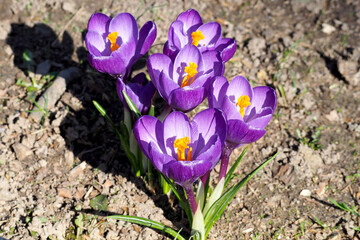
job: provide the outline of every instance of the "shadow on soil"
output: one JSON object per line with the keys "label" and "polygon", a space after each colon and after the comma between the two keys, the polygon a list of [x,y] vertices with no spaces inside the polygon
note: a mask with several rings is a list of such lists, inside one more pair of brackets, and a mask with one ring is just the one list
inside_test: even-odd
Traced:
{"label": "shadow on soil", "polygon": [[[120,143],[110,126],[95,108],[92,102],[94,100],[101,104],[115,123],[119,123],[122,119],[122,105],[116,93],[116,82],[111,77],[99,73],[90,67],[87,60],[87,51],[82,47],[76,49],[76,53],[80,63],[73,61],[72,56],[74,52],[74,42],[70,35],[65,31],[62,36],[62,41],[59,41],[57,34],[48,26],[44,24],[36,24],[32,27],[22,24],[13,23],[11,27],[11,31],[7,37],[6,42],[12,49],[14,53],[14,65],[23,71],[26,76],[31,72],[36,72],[36,66],[45,61],[50,61],[50,71],[58,72],[72,66],[78,67],[82,73],[80,78],[72,80],[68,85],[67,89],[60,100],[68,109],[66,116],[60,125],[61,135],[65,140],[67,149],[71,150],[78,160],[74,164],[85,161],[91,166],[104,172],[122,176],[136,185],[138,189],[146,193],[154,202],[156,206],[163,209],[166,218],[172,222],[179,229],[186,227],[186,223],[182,220],[182,211],[178,206],[176,209],[172,208],[167,195],[155,195],[149,191],[143,181],[132,174],[129,162],[121,149]],[[30,67],[24,60],[23,54],[27,51],[31,53],[34,63]],[[56,112],[50,115],[50,122],[55,119]],[[90,210],[89,214],[97,214]],[[111,213],[103,213],[107,216]],[[143,59],[140,64],[144,65]]]}

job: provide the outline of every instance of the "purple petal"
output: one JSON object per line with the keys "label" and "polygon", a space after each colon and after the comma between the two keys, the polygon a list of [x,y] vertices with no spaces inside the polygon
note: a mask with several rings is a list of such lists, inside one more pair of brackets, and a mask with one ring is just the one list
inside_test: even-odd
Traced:
{"label": "purple petal", "polygon": [[177,20],[183,22],[184,26],[184,33],[191,34],[191,32],[195,31],[201,24],[202,26],[202,20],[200,15],[197,11],[193,9],[190,9],[185,12],[181,13],[178,17]]}
{"label": "purple petal", "polygon": [[251,103],[251,108],[255,108],[255,110],[257,113],[261,111],[262,108],[269,107],[274,110],[275,110],[276,106],[276,92],[272,88],[265,86],[258,86],[260,87],[255,87],[253,90],[254,94],[253,99]]}
{"label": "purple petal", "polygon": [[220,52],[221,52],[221,56],[223,61],[226,62],[232,58],[236,51],[236,41],[232,39],[228,38],[222,38],[216,45],[215,51],[216,50]]}
{"label": "purple petal", "polygon": [[123,44],[115,51],[111,54],[117,53],[116,54],[121,56],[122,60],[123,60],[125,65],[130,69],[135,62],[139,59],[139,58],[140,57],[135,55],[136,48],[136,44],[134,41],[130,41]]}
{"label": "purple petal", "polygon": [[115,75],[125,75],[127,69],[125,68],[127,67],[122,59],[122,56],[117,53],[117,51],[116,51],[111,54],[111,56],[101,56],[97,57],[94,55],[89,54],[89,63],[96,69],[100,72],[102,72]]}
{"label": "purple petal", "polygon": [[[166,152],[170,155],[177,159],[177,156],[176,151],[174,148],[174,140],[186,137],[191,137],[191,130],[189,120],[187,116],[183,113],[181,112],[175,111],[171,113],[165,118],[163,125],[164,127],[164,143],[166,148]],[[192,139],[189,140],[192,142]]]}
{"label": "purple petal", "polygon": [[243,121],[243,117],[241,116],[240,112],[234,102],[230,101],[227,95],[226,94],[223,98],[221,108],[221,110],[225,113],[227,120],[234,119],[238,119]]}
{"label": "purple petal", "polygon": [[137,48],[139,52],[140,55],[144,55],[149,49],[153,43],[156,37],[157,31],[157,29],[155,23],[151,21],[146,22],[144,25],[141,29],[139,35],[139,39],[137,44]]}
{"label": "purple petal", "polygon": [[185,112],[191,111],[193,109],[197,106],[204,100],[206,91],[203,87],[194,88],[187,86],[183,88],[179,88],[172,91],[169,97],[169,105],[178,110]]}
{"label": "purple petal", "polygon": [[263,111],[264,116],[255,116],[252,120],[248,121],[247,122],[248,125],[255,128],[260,129],[264,129],[270,120],[271,120],[273,111],[271,110],[273,109],[267,108],[269,109],[265,109],[265,111]]}
{"label": "purple petal", "polygon": [[103,39],[107,37],[108,31],[109,21],[110,23],[111,18],[101,13],[94,13],[90,18],[88,25],[88,32],[93,31],[98,32]]}
{"label": "purple petal", "polygon": [[211,108],[202,111],[197,114],[196,114],[191,123],[192,124],[196,124],[199,135],[199,138],[202,138],[204,143],[206,144],[212,136],[217,135],[218,135],[222,143],[225,141],[227,132],[227,125],[224,114],[219,110]]}
{"label": "purple petal", "polygon": [[166,174],[164,171],[164,165],[165,165],[172,162],[177,162],[177,160],[173,157],[165,153],[160,150],[159,149],[154,142],[151,142],[149,145],[149,157],[148,157],[151,162],[158,170],[166,175]]}
{"label": "purple petal", "polygon": [[247,144],[252,143],[260,139],[266,132],[264,129],[258,129],[250,127],[248,131],[240,142],[240,144]]}
{"label": "purple petal", "polygon": [[219,38],[221,38],[222,32],[220,24],[215,22],[209,22],[199,27],[198,30],[200,30],[203,34],[205,38],[205,39],[200,40],[199,43],[202,46],[206,45],[205,46],[205,47],[210,48],[214,47],[217,42],[218,42]]}
{"label": "purple petal", "polygon": [[170,45],[168,40],[164,45],[163,49],[163,53],[168,56],[174,61],[175,58],[179,50],[177,50],[171,46]]}
{"label": "purple petal", "polygon": [[198,48],[192,45],[186,45],[178,54],[175,59],[173,71],[173,79],[178,82],[179,86],[181,85],[183,79],[187,74],[183,71],[185,71],[185,67],[190,65],[188,64],[191,62],[193,62],[197,64],[197,69],[198,73],[195,77],[203,71],[203,67],[204,65],[202,56]]}
{"label": "purple petal", "polygon": [[229,84],[226,78],[222,76],[217,76],[219,77],[216,77],[212,84],[211,83],[209,92],[208,96],[208,100],[209,106],[211,108],[220,108],[222,104],[222,102],[226,92],[229,85]]}
{"label": "purple petal", "polygon": [[116,32],[118,33],[118,39],[121,39],[123,44],[130,41],[134,41],[137,42],[138,36],[138,27],[135,19],[131,14],[127,13],[120,13],[114,18],[110,21],[109,28],[109,33]]}
{"label": "purple petal", "polygon": [[140,117],[136,122],[133,129],[135,138],[137,141],[141,149],[148,158],[150,159],[149,145],[152,141],[158,149],[162,151],[164,150],[163,135],[163,125],[157,118],[150,116],[147,115]]}
{"label": "purple petal", "polygon": [[200,177],[202,176],[211,169],[212,165],[212,163],[208,161],[204,160],[195,160],[193,161],[173,161],[169,162],[163,166],[163,172],[167,176],[172,179],[177,183],[182,186],[186,184],[190,184],[194,182]]}
{"label": "purple petal", "polygon": [[196,156],[194,153],[194,158],[196,158],[196,160],[204,160],[212,163],[211,169],[215,167],[215,165],[219,162],[222,150],[223,143],[217,135],[214,135],[206,145],[201,149],[200,154]]}
{"label": "purple petal", "polygon": [[164,72],[162,72],[159,77],[158,88],[159,94],[163,97],[165,101],[169,102],[169,97],[172,91],[178,88],[180,88],[178,84],[172,79],[167,76]]}
{"label": "purple petal", "polygon": [[246,78],[242,76],[237,76],[231,81],[226,94],[232,102],[236,103],[239,97],[246,95],[250,98],[250,102],[252,102],[253,95],[253,91],[250,84]]}
{"label": "purple petal", "polygon": [[159,53],[155,53],[150,56],[149,57],[147,61],[147,66],[151,80],[154,81],[154,84],[157,88],[160,75],[161,72],[163,72],[170,77],[171,77],[170,73],[172,70],[172,64],[171,59],[167,56],[163,54]]}
{"label": "purple petal", "polygon": [[[110,55],[111,51],[108,47],[108,49],[106,49],[105,42],[101,35],[97,32],[93,31],[90,31],[86,34],[85,39],[86,46],[90,54],[94,55],[98,57],[103,55],[108,56]],[[104,51],[107,50],[109,51]]]}
{"label": "purple petal", "polygon": [[184,34],[186,34],[183,29],[184,24],[182,22],[178,21],[174,21],[171,25],[169,29],[168,36],[169,41],[169,45],[171,48],[180,49],[184,46],[189,42],[188,36]]}
{"label": "purple petal", "polygon": [[246,136],[249,130],[249,126],[244,122],[241,120],[236,119],[232,119],[227,121],[228,126],[228,130],[227,141],[238,144],[240,144],[242,143],[242,139]]}

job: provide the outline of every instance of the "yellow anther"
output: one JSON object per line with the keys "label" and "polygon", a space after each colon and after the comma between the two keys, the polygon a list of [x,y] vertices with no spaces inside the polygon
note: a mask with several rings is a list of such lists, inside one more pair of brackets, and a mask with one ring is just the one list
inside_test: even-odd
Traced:
{"label": "yellow anther", "polygon": [[203,34],[200,30],[195,31],[197,32],[192,32],[191,35],[193,41],[192,42],[193,45],[197,47],[199,43],[200,40],[205,39],[204,35]]}
{"label": "yellow anther", "polygon": [[112,52],[118,49],[119,47],[119,46],[116,42],[118,34],[117,32],[113,32],[109,34],[108,34],[107,38],[108,38],[111,44],[111,50]]}
{"label": "yellow anther", "polygon": [[181,85],[181,89],[182,88],[186,86],[190,86],[193,83],[195,79],[195,75],[198,73],[197,68],[197,64],[193,62],[191,62],[190,61],[189,66],[186,66],[184,72],[188,74],[183,78],[183,80]]}
{"label": "yellow anther", "polygon": [[237,101],[236,106],[239,106],[240,108],[240,112],[242,116],[243,117],[244,117],[245,109],[246,108],[251,104],[250,101],[250,100],[249,96],[245,95],[244,95],[240,97],[239,97]]}
{"label": "yellow anther", "polygon": [[180,161],[185,161],[185,150],[189,148],[189,151],[187,157],[187,161],[191,161],[191,154],[192,150],[191,146],[190,149],[188,145],[190,143],[190,139],[187,137],[183,137],[185,138],[176,139],[174,143],[174,148],[177,148],[177,153],[179,162]]}

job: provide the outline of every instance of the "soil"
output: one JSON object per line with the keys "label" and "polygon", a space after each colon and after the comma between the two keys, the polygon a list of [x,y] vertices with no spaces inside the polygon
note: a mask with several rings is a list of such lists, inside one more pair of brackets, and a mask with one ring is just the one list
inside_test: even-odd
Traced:
{"label": "soil", "polygon": [[[210,239],[360,239],[360,218],[355,213],[338,208],[331,199],[346,205],[360,213],[360,15],[360,2],[356,0],[299,0],[273,1],[267,0],[247,1],[237,0],[183,1],[174,0],[162,1],[107,1],[3,0],[0,9],[0,235],[0,239],[170,239],[160,232],[133,224],[107,219],[103,216],[117,213],[151,218],[188,234],[188,222],[174,198],[151,192],[142,179],[135,177],[116,137],[110,126],[94,107],[93,99],[101,104],[116,124],[122,120],[122,106],[117,96],[114,79],[91,68],[87,61],[87,52],[84,42],[88,19],[95,11],[114,16],[121,12],[131,12],[142,26],[148,19],[156,22],[158,32],[156,41],[149,54],[161,52],[170,25],[182,11],[193,8],[201,14],[204,22],[217,21],[222,25],[224,36],[237,39],[237,54],[226,64],[225,76],[230,80],[237,75],[245,75],[253,86],[266,84],[276,89],[278,96],[277,109],[264,137],[251,145],[232,182],[238,181],[263,161],[278,152],[277,157],[240,190],[209,234]],[[46,95],[54,104],[47,109],[42,120],[31,118],[35,105],[32,99],[39,100],[51,83],[50,74],[66,70],[75,66],[78,74],[67,77],[65,91],[59,93],[59,99]],[[97,195],[105,195],[108,202],[106,211],[95,211],[90,203]],[[32,79],[45,82],[44,86],[32,92],[16,83],[20,81],[30,83]],[[241,153],[241,148],[232,153],[232,162]],[[138,65],[140,71],[146,71],[143,62]],[[194,111],[207,107],[205,102]],[[31,61],[24,61],[30,56]]]}

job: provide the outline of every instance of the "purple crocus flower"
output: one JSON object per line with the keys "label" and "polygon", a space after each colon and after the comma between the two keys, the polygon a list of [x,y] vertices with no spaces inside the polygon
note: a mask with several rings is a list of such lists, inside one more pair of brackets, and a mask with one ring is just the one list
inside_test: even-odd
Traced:
{"label": "purple crocus flower", "polygon": [[192,110],[204,100],[207,96],[207,90],[214,76],[219,76],[223,74],[224,70],[224,64],[221,59],[218,51],[208,51],[202,54],[199,49],[192,45],[186,45],[178,54],[174,60],[166,55],[158,53],[150,56],[147,63],[149,74],[153,83],[164,100],[172,107],[177,110],[185,112]]}
{"label": "purple crocus flower", "polygon": [[120,13],[113,19],[101,13],[96,13],[91,16],[88,25],[88,31],[85,38],[85,42],[89,53],[89,63],[100,72],[104,72],[117,77],[121,77],[124,81],[127,78],[133,64],[147,52],[153,43],[156,37],[156,27],[153,21],[146,22],[139,32],[136,20],[134,18],[130,13]]}
{"label": "purple crocus flower", "polygon": [[[205,174],[215,167],[219,160],[223,143],[226,137],[226,123],[225,118],[222,112],[216,109],[206,109],[196,115],[190,123],[188,116],[181,112],[175,111],[169,114],[163,122],[152,116],[146,115],[139,118],[134,127],[134,135],[141,149],[155,167],[165,175],[183,187],[190,193],[192,190],[192,185],[197,179]],[[193,213],[196,208],[196,203],[194,199],[189,201],[192,206]]]}
{"label": "purple crocus flower", "polygon": [[191,9],[187,11],[182,13],[181,13],[175,21],[171,24],[168,35],[168,40],[164,46],[164,53],[172,58],[174,58],[181,49],[187,44],[191,44],[199,48],[200,52],[205,52],[211,50],[216,50],[220,52],[222,60],[226,62],[233,56],[236,50],[236,41],[232,39],[228,38],[222,38],[222,32],[221,25],[216,22],[211,22],[203,24],[202,20],[199,14],[196,10]]}
{"label": "purple crocus flower", "polygon": [[276,107],[276,93],[274,89],[266,86],[251,87],[247,79],[242,76],[237,76],[229,83],[225,77],[220,76],[215,78],[215,80],[210,88],[210,92],[208,97],[209,107],[218,108],[222,110],[226,116],[227,120],[228,132],[226,142],[223,150],[219,177],[220,179],[225,176],[229,157],[233,150],[238,146],[254,142],[261,138],[266,132],[264,129],[270,120]]}
{"label": "purple crocus flower", "polygon": [[126,93],[130,98],[141,114],[146,114],[151,106],[151,100],[154,95],[156,90],[153,84],[147,80],[144,73],[140,73],[134,77],[131,81],[126,84],[119,78],[117,78],[117,90],[119,97],[122,102],[124,106],[128,107],[126,100],[125,100],[122,92],[124,89]]}

